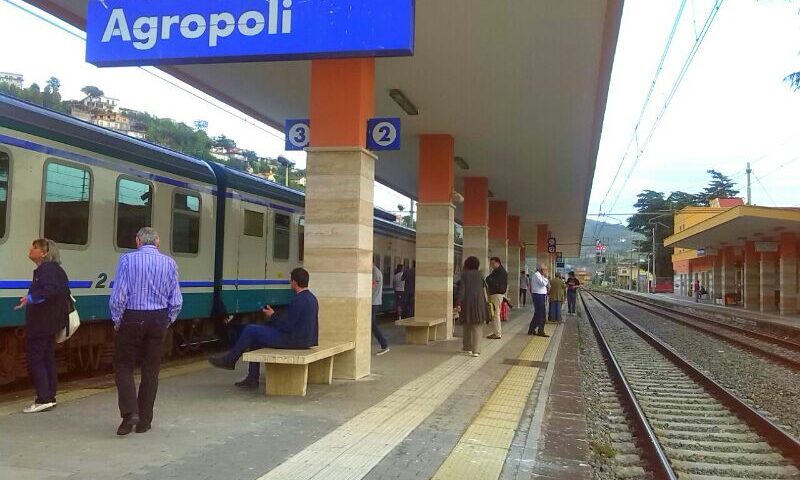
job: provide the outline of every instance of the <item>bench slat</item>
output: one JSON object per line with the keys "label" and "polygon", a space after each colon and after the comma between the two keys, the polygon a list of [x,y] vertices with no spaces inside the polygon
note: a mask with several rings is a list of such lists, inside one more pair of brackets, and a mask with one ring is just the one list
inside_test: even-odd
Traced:
{"label": "bench slat", "polygon": [[323,342],[318,346],[307,349],[280,349],[264,348],[244,353],[242,360],[248,362],[269,363],[303,365],[309,364],[328,357],[354,349],[354,342]]}
{"label": "bench slat", "polygon": [[435,318],[431,317],[427,318],[417,317],[411,317],[395,321],[395,325],[399,326],[410,327],[431,327],[440,324],[445,323],[446,319],[444,318]]}

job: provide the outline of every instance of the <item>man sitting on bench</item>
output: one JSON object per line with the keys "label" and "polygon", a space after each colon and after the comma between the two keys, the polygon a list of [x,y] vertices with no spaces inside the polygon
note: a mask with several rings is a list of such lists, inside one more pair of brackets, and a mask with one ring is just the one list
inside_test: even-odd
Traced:
{"label": "man sitting on bench", "polygon": [[[225,355],[209,357],[208,361],[215,367],[234,371],[236,363],[244,352],[251,349],[266,348],[291,349],[305,349],[318,345],[318,303],[316,297],[308,290],[309,274],[304,268],[296,268],[291,273],[290,285],[295,294],[286,311],[276,315],[273,309],[268,305],[261,310],[270,321],[267,325],[252,324],[245,326],[234,346]],[[248,389],[257,388],[260,376],[260,363],[250,362],[248,377],[234,385]]]}

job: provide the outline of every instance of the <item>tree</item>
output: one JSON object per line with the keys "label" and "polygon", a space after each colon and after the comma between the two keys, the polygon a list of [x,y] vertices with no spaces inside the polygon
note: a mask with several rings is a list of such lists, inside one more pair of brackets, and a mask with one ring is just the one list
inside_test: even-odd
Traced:
{"label": "tree", "polygon": [[223,134],[212,139],[212,145],[217,148],[223,148],[226,152],[235,149],[237,145],[235,141],[229,138],[228,138]]}
{"label": "tree", "polygon": [[81,92],[88,96],[88,97],[95,98],[104,96],[104,92],[102,90],[95,86],[86,86],[81,89]]}
{"label": "tree", "polygon": [[196,120],[194,123],[195,129],[198,130],[207,131],[208,127],[208,122],[204,120]]}
{"label": "tree", "polygon": [[43,95],[42,103],[45,107],[58,110],[62,103],[62,98],[59,90],[61,85],[59,79],[55,77],[50,77],[44,90]]}
{"label": "tree", "polygon": [[732,198],[738,196],[739,190],[734,188],[735,184],[729,177],[724,175],[721,173],[712,169],[706,171],[712,178],[709,184],[698,196],[702,200],[702,204],[708,204],[713,198]]}
{"label": "tree", "polygon": [[800,71],[787,75],[783,80],[788,83],[791,88],[796,91],[800,91]]}

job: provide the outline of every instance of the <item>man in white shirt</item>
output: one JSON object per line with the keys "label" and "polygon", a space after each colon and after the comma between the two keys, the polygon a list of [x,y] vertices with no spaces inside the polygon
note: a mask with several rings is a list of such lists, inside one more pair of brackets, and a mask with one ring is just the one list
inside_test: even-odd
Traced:
{"label": "man in white shirt", "polygon": [[372,286],[372,333],[378,341],[380,345],[380,349],[377,355],[382,355],[389,352],[388,344],[377,324],[377,314],[382,304],[383,280],[383,274],[377,266],[373,265]]}
{"label": "man in white shirt", "polygon": [[546,265],[540,264],[531,279],[531,291],[534,307],[534,314],[528,330],[528,335],[536,335],[545,337],[550,336],[545,333],[544,329],[546,314],[546,299],[549,282],[546,276],[547,270]]}

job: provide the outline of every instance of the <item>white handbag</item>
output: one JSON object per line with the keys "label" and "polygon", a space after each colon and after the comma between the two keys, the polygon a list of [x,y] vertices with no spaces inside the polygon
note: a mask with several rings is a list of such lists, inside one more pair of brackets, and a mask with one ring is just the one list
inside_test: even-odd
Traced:
{"label": "white handbag", "polygon": [[70,296],[72,310],[69,314],[69,318],[67,327],[66,327],[59,332],[56,338],[56,343],[62,343],[69,339],[76,332],[80,325],[80,317],[76,307],[76,302],[74,297]]}

